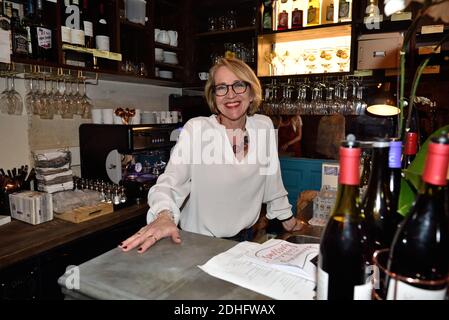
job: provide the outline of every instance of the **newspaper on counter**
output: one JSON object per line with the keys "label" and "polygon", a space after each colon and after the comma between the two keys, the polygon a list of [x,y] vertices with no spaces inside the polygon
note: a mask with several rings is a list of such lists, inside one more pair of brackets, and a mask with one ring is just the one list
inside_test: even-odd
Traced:
{"label": "newspaper on counter", "polygon": [[212,258],[203,265],[199,267],[208,274],[275,299],[294,300],[312,300],[315,296],[316,274],[316,263],[319,250],[319,244],[295,244],[282,240],[272,239],[261,244],[250,242],[242,242],[230,249]]}

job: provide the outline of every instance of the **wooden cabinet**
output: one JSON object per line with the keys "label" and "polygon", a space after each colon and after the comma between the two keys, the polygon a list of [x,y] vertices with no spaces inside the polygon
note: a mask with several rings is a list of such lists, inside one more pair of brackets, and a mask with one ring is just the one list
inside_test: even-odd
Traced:
{"label": "wooden cabinet", "polygon": [[[81,11],[80,16],[81,25],[83,18],[83,0],[74,1],[58,0],[57,2],[43,1],[43,17],[52,33],[53,47],[50,58],[43,60],[27,55],[12,54],[12,62],[50,67],[56,67],[117,75],[125,75],[146,80],[163,80],[168,85],[180,85],[186,79],[184,48],[189,17],[186,13],[191,0],[147,0],[144,13],[145,19],[144,23],[137,23],[126,18],[126,0],[88,0],[89,16],[93,23],[94,41],[97,34],[97,23],[101,18],[99,8],[103,7],[104,17],[107,22],[104,32],[109,36],[109,51],[99,51],[95,49],[95,42],[93,48],[87,48],[81,45],[76,45],[62,38],[61,26],[73,18],[73,12],[68,9],[66,14],[66,5],[76,6]],[[171,30],[177,33],[178,43],[174,45],[158,43],[155,38],[155,29],[167,31]],[[165,61],[155,61],[155,47],[170,53],[166,55],[172,58]],[[26,21],[27,1],[14,1],[25,14]],[[161,76],[158,70],[167,72],[173,76]]]}
{"label": "wooden cabinet", "polygon": [[230,56],[235,56],[245,61],[256,71],[257,67],[256,63],[257,49],[256,37],[257,33],[257,15],[258,1],[250,0],[213,1],[200,0],[191,3],[191,14],[192,30],[193,34],[188,63],[193,67],[189,70],[189,74],[187,79],[187,86],[203,86],[206,81],[200,79],[198,73],[203,72],[208,72],[210,68],[219,57]]}

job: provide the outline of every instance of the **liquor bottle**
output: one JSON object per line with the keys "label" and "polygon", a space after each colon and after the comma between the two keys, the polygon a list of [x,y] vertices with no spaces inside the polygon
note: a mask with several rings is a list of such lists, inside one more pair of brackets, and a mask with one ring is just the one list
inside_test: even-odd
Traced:
{"label": "liquor bottle", "polygon": [[21,23],[18,9],[13,9],[12,26],[12,35],[13,53],[14,55],[24,57],[28,57],[28,40],[27,31],[22,23]]}
{"label": "liquor bottle", "polygon": [[110,49],[110,42],[108,26],[108,22],[107,18],[105,14],[105,6],[103,2],[100,2],[99,6],[99,10],[97,20],[95,27],[96,32],[96,36],[95,40],[96,44],[96,48],[100,50],[109,51]]}
{"label": "liquor bottle", "polygon": [[271,0],[266,0],[262,2],[261,7],[261,16],[263,17],[262,22],[262,29],[265,30],[271,30],[272,28],[272,13]]}
{"label": "liquor bottle", "polygon": [[307,13],[307,26],[319,25],[320,23],[320,0],[309,0],[309,5]]}
{"label": "liquor bottle", "polygon": [[291,15],[291,28],[294,29],[302,28],[303,26],[303,9],[302,11],[299,7],[299,1],[297,0],[293,0],[292,7],[293,9]]}
{"label": "liquor bottle", "polygon": [[32,50],[33,58],[39,60],[43,60],[47,61],[53,59],[53,40],[52,38],[53,34],[50,26],[46,24],[43,15],[43,0],[37,0],[36,3],[37,4],[36,9],[35,20],[31,30]]}
{"label": "liquor bottle", "polygon": [[339,182],[336,202],[329,220],[326,225],[321,239],[317,283],[317,299],[322,300],[330,300],[341,299],[348,300],[371,299],[372,286],[367,273],[373,252],[371,240],[369,236],[364,217],[360,209],[359,186],[360,175],[359,166],[361,151],[359,144],[353,135],[349,135],[340,147],[340,165]]}
{"label": "liquor bottle", "polygon": [[352,19],[352,0],[339,0],[339,14],[338,19],[339,17],[339,22],[344,22],[351,21]]}
{"label": "liquor bottle", "polygon": [[406,169],[411,164],[415,157],[417,152],[417,144],[418,134],[415,132],[407,132],[406,135],[405,143],[402,160],[402,164],[401,165],[403,169]]}
{"label": "liquor bottle", "polygon": [[5,13],[4,10],[5,7],[3,1],[0,1],[0,29],[3,30],[7,31],[11,30],[11,22],[10,20]]}
{"label": "liquor bottle", "polygon": [[[423,184],[419,191],[414,204],[395,235],[389,254],[387,269],[393,273],[404,278],[390,278],[388,282],[388,290],[387,299],[418,299],[423,300],[430,299],[434,300],[445,299],[448,285],[447,280],[449,273],[449,222],[448,213],[444,206],[445,188],[447,184],[447,176],[449,160],[449,137],[445,134],[431,139],[426,157],[422,178]],[[416,282],[403,282],[409,278]],[[433,285],[428,282],[433,280]]]}
{"label": "liquor bottle", "polygon": [[388,162],[389,170],[389,187],[391,194],[391,207],[392,213],[395,218],[397,224],[399,224],[402,219],[402,217],[398,212],[399,197],[400,193],[401,180],[401,176],[402,172],[401,167],[402,141],[390,141],[390,145]]}
{"label": "liquor bottle", "polygon": [[82,20],[85,39],[85,47],[88,48],[93,48],[94,46],[94,33],[93,22],[94,20],[92,18],[90,10],[89,12],[88,0],[83,0],[82,15],[81,13]]}
{"label": "liquor bottle", "polygon": [[327,24],[337,22],[333,20],[336,17],[335,10],[336,9],[334,3],[335,0],[323,0],[322,3],[321,23],[323,24]]}
{"label": "liquor bottle", "polygon": [[388,165],[389,149],[389,142],[384,139],[377,139],[372,145],[372,164],[368,184],[362,203],[362,211],[366,218],[370,232],[374,241],[374,247],[376,250],[385,248],[389,248],[397,227],[397,221],[395,213],[392,209],[392,195],[389,186],[389,169]]}
{"label": "liquor bottle", "polygon": [[291,28],[291,1],[287,0],[281,0],[279,5],[278,22],[278,30],[286,30]]}
{"label": "liquor bottle", "polygon": [[279,1],[277,0],[272,0],[271,4],[272,8],[272,27],[271,27],[273,31],[277,31],[278,21],[279,5]]}
{"label": "liquor bottle", "polygon": [[26,31],[27,35],[28,53],[28,57],[33,57],[32,40],[32,32],[34,19],[35,9],[34,5],[33,0],[27,0],[27,2],[25,8],[25,12],[24,16],[22,20],[22,23]]}

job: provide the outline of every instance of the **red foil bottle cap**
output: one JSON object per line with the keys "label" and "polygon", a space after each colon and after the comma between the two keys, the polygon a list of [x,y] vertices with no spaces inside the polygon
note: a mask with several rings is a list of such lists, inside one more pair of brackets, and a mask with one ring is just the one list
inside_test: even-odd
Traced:
{"label": "red foil bottle cap", "polygon": [[361,149],[359,148],[347,148],[340,145],[339,155],[340,153],[340,163],[339,184],[350,185],[359,185],[360,181],[360,172],[359,167],[360,163]]}
{"label": "red foil bottle cap", "polygon": [[413,155],[417,153],[417,137],[418,137],[417,133],[413,132],[410,132],[406,134],[406,140],[404,150],[404,154],[407,155]]}
{"label": "red foil bottle cap", "polygon": [[430,143],[428,149],[427,155],[424,168],[423,177],[424,182],[439,186],[445,186],[447,183],[447,177],[449,161],[449,145],[445,144],[434,143]]}

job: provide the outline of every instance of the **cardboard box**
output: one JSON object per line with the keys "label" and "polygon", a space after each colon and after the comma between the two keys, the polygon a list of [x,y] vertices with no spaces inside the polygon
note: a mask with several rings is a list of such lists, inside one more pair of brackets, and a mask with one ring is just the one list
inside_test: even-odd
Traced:
{"label": "cardboard box", "polygon": [[48,193],[35,191],[24,191],[9,195],[10,208],[11,212],[11,217],[18,220],[34,225],[35,225],[49,221],[53,219],[53,208],[52,195]]}

